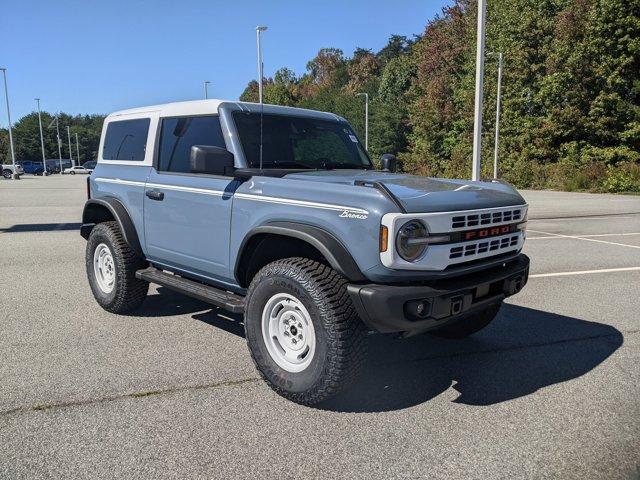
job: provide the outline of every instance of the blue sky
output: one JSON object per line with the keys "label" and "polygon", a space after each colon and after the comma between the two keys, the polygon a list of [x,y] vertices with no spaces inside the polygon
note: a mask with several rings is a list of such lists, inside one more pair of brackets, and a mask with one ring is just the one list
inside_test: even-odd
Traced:
{"label": "blue sky", "polygon": [[[270,28],[263,36],[265,75],[270,76],[280,67],[285,66],[300,74],[305,71],[306,62],[322,47],[338,47],[348,55],[357,47],[379,50],[391,34],[412,35],[422,32],[427,21],[440,11],[446,2],[435,0],[380,0],[252,1],[148,0],[60,1],[0,0],[0,66],[8,68],[9,90],[13,121],[35,109],[34,97],[41,97],[43,110],[75,113],[106,113],[119,109],[151,104],[203,98],[203,80],[214,82],[209,88],[209,98],[237,99],[250,79],[256,78],[255,25],[264,24]],[[0,126],[6,126],[6,107],[2,96],[0,115]]]}

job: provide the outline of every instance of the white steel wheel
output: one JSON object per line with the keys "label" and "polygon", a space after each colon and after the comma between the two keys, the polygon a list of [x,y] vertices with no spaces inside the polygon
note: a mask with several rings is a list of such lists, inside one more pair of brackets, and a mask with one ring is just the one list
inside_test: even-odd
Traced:
{"label": "white steel wheel", "polygon": [[110,293],[114,289],[116,277],[115,266],[112,253],[108,246],[104,243],[100,243],[94,251],[93,260],[95,278],[98,285],[102,292],[106,294]]}
{"label": "white steel wheel", "polygon": [[272,296],[265,304],[262,314],[262,330],[263,338],[270,356],[280,367],[289,372],[295,373],[305,370],[313,359],[316,348],[316,340],[314,327],[309,313],[300,300],[288,293],[279,293]]}

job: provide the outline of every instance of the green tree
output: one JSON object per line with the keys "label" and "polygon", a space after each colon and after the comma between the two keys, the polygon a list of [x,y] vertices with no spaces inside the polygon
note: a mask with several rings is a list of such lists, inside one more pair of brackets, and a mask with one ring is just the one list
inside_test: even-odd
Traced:
{"label": "green tree", "polygon": [[[503,177],[522,187],[640,190],[640,5],[640,0],[494,0],[487,5],[486,52],[504,52],[500,150],[500,172]],[[361,138],[364,134],[363,100],[355,94],[366,91],[370,97],[370,152],[374,157],[385,152],[398,153],[405,172],[469,178],[472,152],[477,0],[455,0],[438,15],[427,21],[424,33],[412,39],[394,34],[378,53],[358,47],[350,58],[337,48],[322,48],[299,78],[286,69],[279,78],[265,82],[265,98],[273,103],[335,112],[350,121]],[[484,177],[492,174],[493,134],[497,84],[495,56],[486,56],[482,151]],[[256,83],[250,83],[241,99],[257,98]]]}
{"label": "green tree", "polygon": [[[68,138],[65,126],[69,125],[72,138],[72,155],[75,160],[77,156],[77,150],[75,138],[75,133],[79,133],[80,161],[95,160],[97,156],[102,126],[104,119],[104,115],[82,115],[72,116],[65,113],[58,114],[63,158],[70,158]],[[19,119],[13,126],[14,146],[17,160],[42,160],[42,152],[40,140],[40,132],[37,112],[32,112]],[[59,158],[55,126],[48,127],[55,117],[47,112],[42,112],[43,135],[46,158],[51,159]],[[0,132],[0,155],[4,155],[3,162],[7,163],[10,159],[8,143],[8,131],[5,129]]]}

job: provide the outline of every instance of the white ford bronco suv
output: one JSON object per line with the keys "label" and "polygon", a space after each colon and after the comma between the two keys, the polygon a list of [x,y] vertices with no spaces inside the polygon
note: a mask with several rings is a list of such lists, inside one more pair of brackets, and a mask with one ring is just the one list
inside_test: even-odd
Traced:
{"label": "white ford bronco suv", "polygon": [[119,313],[141,308],[151,282],[243,315],[245,334],[251,355],[262,377],[276,392],[300,404],[313,405],[336,393],[354,377],[363,362],[368,331],[406,335],[428,332],[458,339],[482,329],[492,321],[505,298],[518,292],[528,280],[529,258],[522,253],[528,205],[512,186],[497,181],[478,182],[438,179],[395,173],[395,157],[384,154],[378,171],[349,124],[338,115],[295,108],[207,99],[114,112],[105,119],[96,167],[88,181],[88,198],[83,213],[81,235],[87,240],[86,265],[89,284],[98,303],[109,312]]}

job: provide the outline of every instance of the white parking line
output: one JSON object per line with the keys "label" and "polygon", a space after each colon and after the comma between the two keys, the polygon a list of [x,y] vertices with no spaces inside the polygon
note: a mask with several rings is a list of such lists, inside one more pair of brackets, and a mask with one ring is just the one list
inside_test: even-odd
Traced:
{"label": "white parking line", "polygon": [[[584,238],[598,237],[617,236],[625,236],[640,235],[640,232],[635,232],[631,233],[619,233],[597,234],[579,235],[575,235],[575,237]],[[557,239],[563,237],[551,236],[545,237],[527,237],[526,241],[530,240],[551,239]],[[533,231],[532,229],[528,231]]]}
{"label": "white parking line", "polygon": [[613,214],[591,215],[582,215],[566,217],[550,217],[528,218],[528,223],[535,222],[570,221],[577,221],[608,220],[626,218],[632,217],[636,218],[640,213],[630,213],[628,214]]}
{"label": "white parking line", "polygon": [[553,273],[539,274],[530,275],[529,278],[535,278],[552,277],[563,276],[580,275],[602,273],[620,272],[633,271],[640,271],[640,267],[624,267],[620,268],[615,268],[595,270],[578,271],[560,272]]}
{"label": "white parking line", "polygon": [[612,242],[590,238],[586,238],[578,236],[574,236],[557,234],[553,233],[528,229],[529,232],[537,233],[541,234],[554,236],[557,237],[573,239],[594,242],[600,243],[620,246],[637,249],[640,249],[640,246]]}

